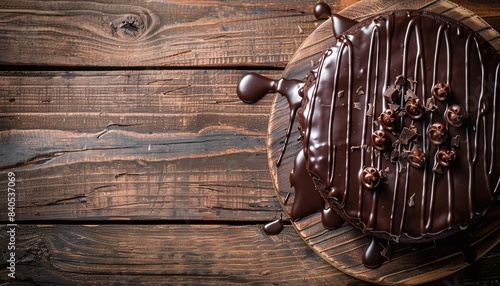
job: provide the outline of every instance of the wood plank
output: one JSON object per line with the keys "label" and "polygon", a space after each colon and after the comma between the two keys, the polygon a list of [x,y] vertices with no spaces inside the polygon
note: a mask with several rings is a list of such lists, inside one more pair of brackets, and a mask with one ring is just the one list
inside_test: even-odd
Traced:
{"label": "wood plank", "polygon": [[[274,192],[269,172],[265,145],[270,107],[273,95],[252,106],[241,103],[235,93],[236,83],[246,71],[203,70],[161,71],[139,71],[76,72],[3,72],[0,76],[0,91],[2,98],[0,125],[0,184],[7,184],[6,172],[14,171],[17,178],[17,220],[97,220],[101,219],[186,220],[245,220],[252,221],[269,220],[282,210]],[[0,201],[6,199],[6,189],[0,189]],[[6,208],[0,208],[0,218],[6,220]],[[266,73],[277,77],[280,71]]]}
{"label": "wood plank", "polygon": [[[255,66],[284,67],[299,45],[318,23],[312,14],[312,8],[316,0],[302,1],[298,0],[280,1],[216,1],[147,1],[140,4],[130,0],[108,1],[104,0],[58,1],[42,2],[33,0],[0,1],[0,28],[2,48],[0,63],[5,65],[93,66],[115,67],[132,66]],[[342,8],[354,1],[343,1],[337,7]]]}
{"label": "wood plank", "polygon": [[[283,1],[225,1],[150,1],[140,4],[131,0],[109,1],[59,1],[43,2],[32,0],[18,1],[1,1],[0,6],[0,28],[2,48],[0,63],[5,65],[68,66],[102,66],[106,67],[143,66],[255,66],[284,67],[300,44],[322,21],[317,21],[311,13],[316,0],[304,1],[295,0]],[[483,17],[496,29],[500,31],[500,18],[496,0],[491,0],[480,3],[458,2]],[[328,1],[337,12],[357,1]]]}
{"label": "wood plank", "polygon": [[[135,284],[156,285],[161,284],[178,285],[219,285],[236,284],[295,285],[301,283],[308,285],[371,285],[341,273],[316,255],[297,235],[291,226],[286,226],[284,231],[278,236],[266,236],[260,226],[251,225],[243,226],[205,225],[24,225],[16,227],[16,282],[35,282],[39,285],[49,283],[64,285],[82,285],[91,281],[96,285],[112,285]],[[499,248],[484,258],[481,263],[471,268],[427,285],[493,285],[499,279],[496,258]],[[4,226],[0,233],[0,245],[6,245],[8,237],[7,230]],[[8,281],[6,266],[0,270],[0,281]]]}
{"label": "wood plank", "polygon": [[[0,72],[0,98],[3,102],[0,106],[0,129],[34,129],[85,130],[93,132],[101,132],[107,129],[123,127],[136,131],[186,131],[197,132],[215,126],[232,126],[257,132],[263,135],[267,130],[267,121],[273,97],[267,97],[260,103],[250,106],[243,104],[236,95],[236,86],[241,77],[249,71],[245,70],[191,70],[135,70],[113,71],[18,71]],[[258,71],[277,78],[282,71],[263,71]],[[242,113],[250,117],[241,117]]]}
{"label": "wood plank", "polygon": [[[48,282],[63,285],[79,285],[92,281],[97,285],[112,283],[157,285],[162,284],[215,285],[239,283],[245,284],[266,283],[288,283],[295,284],[301,282],[321,283],[332,279],[334,285],[344,285],[355,280],[334,269],[311,251],[296,234],[290,226],[278,237],[269,237],[257,226],[189,225],[129,225],[125,226],[109,225],[92,226],[44,225],[36,226],[20,226],[16,232],[16,253],[18,260],[16,267],[16,274],[18,281],[35,281],[42,284]],[[6,268],[0,269],[0,280],[8,278]],[[0,234],[3,246],[7,238],[5,227]]]}

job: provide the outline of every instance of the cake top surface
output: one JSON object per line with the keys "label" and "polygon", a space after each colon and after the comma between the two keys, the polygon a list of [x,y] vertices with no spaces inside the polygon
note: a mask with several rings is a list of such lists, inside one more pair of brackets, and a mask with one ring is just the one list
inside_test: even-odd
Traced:
{"label": "cake top surface", "polygon": [[497,200],[500,168],[498,159],[500,152],[495,148],[499,130],[497,97],[499,68],[499,55],[490,44],[465,26],[451,19],[430,13],[413,11],[400,11],[374,17],[356,25],[336,37],[336,43],[328,49],[308,75],[304,83],[302,104],[297,116],[300,126],[307,171],[315,178],[316,186],[330,205],[349,221],[364,231],[397,241],[424,241],[434,239],[467,227],[483,214]]}

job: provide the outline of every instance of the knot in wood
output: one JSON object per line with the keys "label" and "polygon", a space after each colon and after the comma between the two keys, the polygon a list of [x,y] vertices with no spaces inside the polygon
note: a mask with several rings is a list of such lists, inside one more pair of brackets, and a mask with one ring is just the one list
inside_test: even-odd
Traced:
{"label": "knot in wood", "polygon": [[19,262],[29,264],[33,263],[34,264],[38,265],[42,265],[46,263],[50,264],[50,255],[49,250],[43,241],[35,241],[29,248],[25,253],[19,260]]}
{"label": "knot in wood", "polygon": [[112,31],[113,36],[118,37],[125,39],[133,40],[139,38],[143,34],[147,27],[147,26],[143,18],[137,15],[125,15],[111,22],[110,24]]}

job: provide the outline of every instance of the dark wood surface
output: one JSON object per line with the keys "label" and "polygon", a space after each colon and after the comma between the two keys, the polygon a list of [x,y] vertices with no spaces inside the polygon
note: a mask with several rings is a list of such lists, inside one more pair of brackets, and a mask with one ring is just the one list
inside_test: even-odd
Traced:
{"label": "dark wood surface", "polygon": [[[297,285],[358,285],[366,283],[344,274],[316,255],[288,223],[280,236],[268,236],[261,231],[263,224],[283,214],[269,170],[266,147],[268,123],[274,96],[268,96],[257,104],[245,105],[238,100],[235,90],[239,78],[251,70],[278,79],[300,44],[323,22],[315,19],[311,11],[316,1],[100,1],[0,1],[0,184],[1,254],[0,282],[29,285],[232,284]],[[500,279],[498,245],[477,264],[437,281],[432,285],[496,285]],[[16,173],[16,280],[8,278],[7,190],[8,172]],[[473,11],[500,31],[500,8],[497,1],[459,2]],[[357,1],[327,1],[338,12]]]}

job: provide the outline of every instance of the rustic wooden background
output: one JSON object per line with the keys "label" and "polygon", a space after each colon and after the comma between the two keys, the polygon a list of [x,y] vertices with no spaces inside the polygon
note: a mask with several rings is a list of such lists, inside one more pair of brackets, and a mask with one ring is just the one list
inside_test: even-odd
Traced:
{"label": "rustic wooden background", "polygon": [[[354,285],[367,284],[344,274],[323,260],[306,245],[290,225],[279,236],[267,236],[262,230],[263,224],[283,214],[268,169],[266,139],[272,95],[253,105],[245,105],[238,100],[234,89],[240,77],[252,70],[277,79],[300,44],[320,24],[311,13],[316,0],[226,1],[177,1],[173,0],[137,1],[126,0],[60,1],[0,1],[0,203],[0,218],[4,227],[0,231],[1,264],[0,283],[23,282],[27,285],[82,285],[177,284]],[[497,246],[478,263],[453,275],[437,281],[431,285],[497,285],[499,281],[500,247]],[[7,277],[7,172],[16,172],[16,207],[16,280]],[[497,0],[460,1],[456,2],[478,14],[500,31],[500,7]],[[356,0],[330,0],[329,4],[337,11],[353,4]]]}

